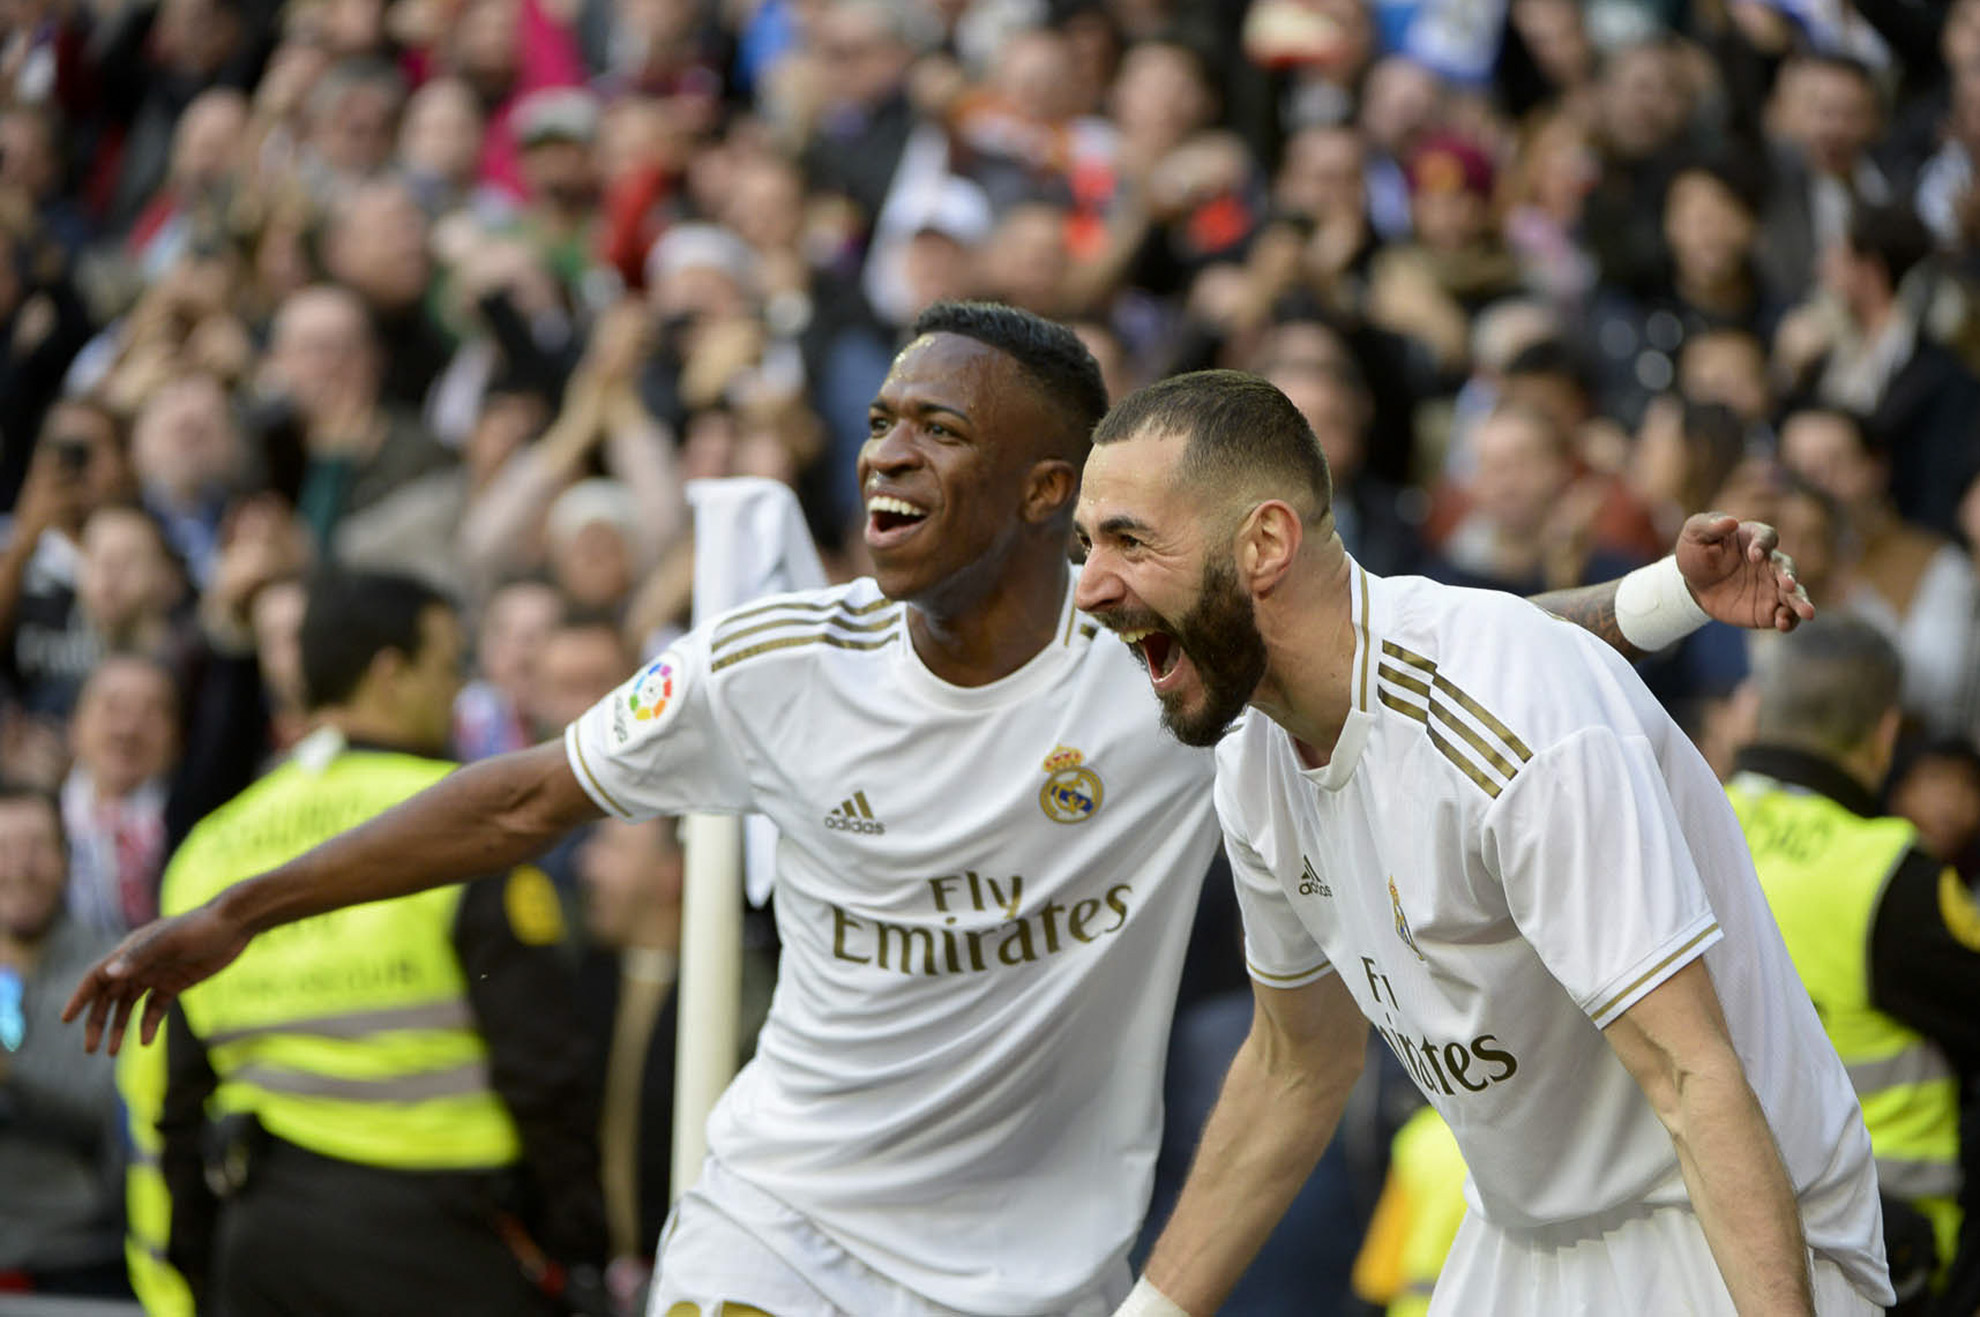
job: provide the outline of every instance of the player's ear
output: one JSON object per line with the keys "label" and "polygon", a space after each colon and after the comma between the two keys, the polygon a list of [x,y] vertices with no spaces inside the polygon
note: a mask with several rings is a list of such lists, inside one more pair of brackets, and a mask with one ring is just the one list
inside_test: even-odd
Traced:
{"label": "player's ear", "polygon": [[359,686],[353,693],[353,699],[376,698],[381,695],[391,698],[396,696],[398,683],[411,669],[412,665],[406,655],[399,650],[388,646],[374,654]]}
{"label": "player's ear", "polygon": [[1268,500],[1255,506],[1240,522],[1235,545],[1235,557],[1240,577],[1255,595],[1268,593],[1291,568],[1299,553],[1304,537],[1304,525],[1298,513],[1282,500]]}
{"label": "player's ear", "polygon": [[1077,493],[1079,473],[1072,464],[1062,459],[1052,458],[1037,461],[1028,472],[1022,508],[1023,519],[1030,524],[1040,524],[1061,518],[1068,514]]}

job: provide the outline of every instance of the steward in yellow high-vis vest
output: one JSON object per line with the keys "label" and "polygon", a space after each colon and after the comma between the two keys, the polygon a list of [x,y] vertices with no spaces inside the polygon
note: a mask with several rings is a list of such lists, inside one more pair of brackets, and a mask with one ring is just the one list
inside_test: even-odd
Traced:
{"label": "steward in yellow high-vis vest", "polygon": [[[1952,871],[1919,848],[1917,830],[1906,820],[1882,816],[1872,790],[1887,774],[1898,727],[1899,659],[1887,641],[1864,621],[1824,617],[1777,641],[1756,674],[1761,699],[1756,743],[1741,752],[1727,790],[1753,852],[1757,872],[1795,965],[1855,1086],[1876,1157],[1891,1249],[1892,1277],[1904,1311],[1925,1311],[1930,1289],[1973,1264],[1971,1248],[1962,1248],[1960,1082],[1980,1048],[1980,911]],[[1907,1206],[1928,1221],[1938,1265],[1915,1266],[1907,1295],[1907,1252],[1897,1232]]]}
{"label": "steward in yellow high-vis vest", "polygon": [[1366,1302],[1382,1306],[1384,1317],[1424,1317],[1429,1311],[1432,1294],[1466,1212],[1464,1193],[1466,1167],[1455,1137],[1439,1112],[1427,1105],[1418,1109],[1394,1136],[1388,1173],[1352,1273],[1353,1292]]}
{"label": "steward in yellow high-vis vest", "polygon": [[[589,1088],[558,899],[542,872],[525,866],[506,874],[305,918],[260,937],[224,970],[180,995],[165,1025],[165,1095],[157,1104],[158,1166],[171,1203],[165,1252],[206,1310],[227,1314],[540,1314],[595,1309],[605,1244],[596,1150],[596,1102]],[[304,674],[321,725],[282,765],[198,824],[167,868],[160,897],[164,913],[176,914],[381,813],[447,774],[452,765],[422,753],[444,745],[459,662],[458,624],[439,597],[403,578],[368,576],[312,582],[301,638]],[[161,1229],[158,1212],[133,1217],[133,1234]]]}

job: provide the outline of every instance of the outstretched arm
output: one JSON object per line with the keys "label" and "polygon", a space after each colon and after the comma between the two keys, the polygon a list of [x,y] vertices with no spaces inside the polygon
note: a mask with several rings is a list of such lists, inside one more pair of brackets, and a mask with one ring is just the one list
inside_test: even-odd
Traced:
{"label": "outstretched arm", "polygon": [[95,1051],[108,1031],[109,1051],[118,1051],[134,1008],[146,995],[140,1037],[149,1044],[176,995],[232,963],[254,935],[278,925],[350,905],[396,897],[508,869],[534,855],[577,824],[604,816],[576,780],[560,740],[465,767],[393,808],[259,877],[234,885],[200,907],[135,931],[84,976],[63,1012],[67,1022],[86,1012],[85,1048]]}
{"label": "outstretched arm", "polygon": [[1205,1317],[1218,1309],[1289,1206],[1327,1146],[1363,1063],[1367,1023],[1337,973],[1293,990],[1254,985],[1256,1008],[1251,1030],[1234,1059],[1176,1207],[1155,1246],[1137,1294],[1121,1312],[1180,1312]]}
{"label": "outstretched arm", "polygon": [[[1679,580],[1670,579],[1672,558],[1637,570],[1621,580],[1534,596],[1533,603],[1596,634],[1632,661],[1675,642],[1710,618],[1745,628],[1790,631],[1815,611],[1796,578],[1793,560],[1778,549],[1778,535],[1771,526],[1706,512],[1687,519],[1673,555]],[[1680,583],[1688,599],[1677,594]]]}

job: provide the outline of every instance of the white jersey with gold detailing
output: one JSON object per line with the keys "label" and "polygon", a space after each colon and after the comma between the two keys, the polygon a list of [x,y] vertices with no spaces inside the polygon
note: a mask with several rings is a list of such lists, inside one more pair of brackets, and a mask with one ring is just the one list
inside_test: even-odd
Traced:
{"label": "white jersey with gold detailing", "polygon": [[1619,656],[1599,639],[1516,598],[1409,578],[1377,579],[1349,563],[1355,642],[1350,715],[1327,765],[1306,770],[1284,728],[1256,713],[1219,748],[1216,799],[1238,885],[1251,973],[1260,983],[1292,987],[1334,971],[1458,1136],[1470,1173],[1466,1195],[1483,1220],[1510,1231],[1557,1227],[1633,1206],[1688,1202],[1670,1137],[1600,1032],[1656,986],[1701,955],[1713,976],[1733,1039],[1798,1192],[1811,1248],[1836,1260],[1867,1295],[1888,1294],[1870,1147],[1848,1079],[1815,1014],[1767,908],[1738,825],[1711,770]]}
{"label": "white jersey with gold detailing", "polygon": [[[710,1118],[710,1152],[728,1175],[798,1212],[867,1266],[941,1306],[988,1314],[1052,1314],[1116,1276],[1144,1213],[1160,1131],[1159,1076],[1195,898],[1215,845],[1210,754],[1180,746],[1159,729],[1157,705],[1133,654],[1072,609],[1070,581],[1056,640],[1018,671],[987,687],[963,689],[938,680],[913,654],[902,607],[866,582],[749,605],[691,633],[567,729],[572,769],[600,806],[621,819],[695,811],[760,811],[780,828],[775,911],[783,946],[778,986],[755,1054]],[[859,1312],[858,1296],[826,1296]]]}

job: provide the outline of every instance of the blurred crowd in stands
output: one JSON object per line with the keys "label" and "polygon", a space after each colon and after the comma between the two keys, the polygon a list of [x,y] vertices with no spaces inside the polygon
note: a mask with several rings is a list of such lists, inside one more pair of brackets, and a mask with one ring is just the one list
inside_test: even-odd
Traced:
{"label": "blurred crowd in stands", "polygon": [[[304,734],[296,638],[310,574],[332,567],[413,573],[460,604],[471,638],[453,748],[468,760],[551,737],[686,625],[694,570],[685,481],[743,474],[789,482],[835,578],[862,572],[854,456],[903,327],[936,299],[995,298],[1075,325],[1116,395],[1172,372],[1218,364],[1267,375],[1308,415],[1332,463],[1342,537],[1369,569],[1528,592],[1605,579],[1665,551],[1686,514],[1713,508],[1774,523],[1818,607],[1867,618],[1899,648],[1908,730],[1887,797],[1970,882],[1980,858],[1980,0],[412,0],[6,0],[0,7],[0,842],[0,1288],[118,1292],[123,1129],[111,1070],[54,1021],[80,968],[156,909],[160,869],[189,828]],[[629,948],[671,951],[680,868],[671,830],[604,825],[547,862],[594,962]],[[1242,1026],[1229,1016],[1245,987],[1223,883],[1213,879],[1181,1006],[1170,1089],[1181,1156]],[[1644,676],[1723,772],[1750,733],[1749,660],[1770,638],[1715,626],[1644,665]],[[1329,1160],[1345,1222],[1365,1219],[1392,1121],[1373,1113]],[[1276,1308],[1267,1267],[1251,1312],[1328,1312],[1310,1287]],[[656,1172],[641,1233],[650,1252],[666,1188]]]}

